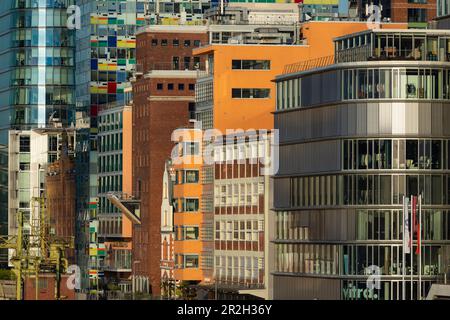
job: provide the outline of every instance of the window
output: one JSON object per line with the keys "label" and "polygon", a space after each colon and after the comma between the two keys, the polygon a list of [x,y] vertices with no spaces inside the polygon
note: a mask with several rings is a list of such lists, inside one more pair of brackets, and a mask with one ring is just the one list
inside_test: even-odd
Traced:
{"label": "window", "polygon": [[158,44],[158,39],[152,39],[151,43],[152,45],[153,46],[157,46]]}
{"label": "window", "polygon": [[58,151],[58,137],[56,136],[49,136],[49,151]]}
{"label": "window", "polygon": [[161,83],[157,83],[157,90],[163,90],[163,84]]}
{"label": "window", "polygon": [[195,198],[185,198],[187,199],[183,199],[183,209],[185,209],[181,211],[188,212],[197,212],[199,209],[199,199]]}
{"label": "window", "polygon": [[172,45],[176,47],[179,46],[179,40],[178,39],[174,39],[172,43]]}
{"label": "window", "polygon": [[172,66],[173,70],[179,70],[179,57],[173,57],[172,60]]}
{"label": "window", "polygon": [[19,166],[20,170],[23,171],[29,171],[30,169],[30,163],[25,162],[21,162]]}
{"label": "window", "polygon": [[184,268],[198,268],[199,259],[198,255],[185,255],[184,258]]}
{"label": "window", "polygon": [[185,240],[198,240],[199,238],[199,227],[197,226],[187,226],[183,228],[183,232],[182,239]]}
{"label": "window", "polygon": [[362,169],[392,169],[392,140],[344,140],[343,145],[343,166],[344,170],[351,169],[349,170]]}
{"label": "window", "polygon": [[[386,98],[395,99],[449,99],[448,92],[442,80],[446,78],[446,70],[417,68],[413,69],[400,68],[391,70],[387,69],[369,69],[347,70],[342,70],[342,85],[343,99],[382,99]],[[431,45],[427,48],[431,48],[426,55],[426,60],[436,61],[438,56],[437,45]],[[307,77],[301,80],[305,82]],[[411,49],[401,49],[405,51]],[[407,54],[409,58],[414,59]]]}
{"label": "window", "polygon": [[184,57],[184,69],[189,69],[190,65],[191,57],[187,56],[188,57]]}
{"label": "window", "polygon": [[186,170],[185,173],[185,183],[198,183],[199,181],[199,171],[197,170]]}
{"label": "window", "polygon": [[178,86],[178,90],[180,91],[184,91],[185,87],[183,83],[179,83]]}
{"label": "window", "polygon": [[251,99],[255,98],[256,99],[265,98],[269,98],[270,93],[270,89],[250,88],[232,88],[232,98]]}
{"label": "window", "polygon": [[200,57],[195,57],[193,58],[194,68],[198,69],[200,66]]}
{"label": "window", "polygon": [[239,70],[270,70],[270,60],[232,60],[232,69]]}
{"label": "window", "polygon": [[406,168],[409,169],[418,169],[418,140],[406,140]]}
{"label": "window", "polygon": [[200,47],[201,45],[201,41],[199,40],[194,40],[194,47]]}
{"label": "window", "polygon": [[409,8],[408,11],[408,22],[427,22],[427,9]]}
{"label": "window", "polygon": [[30,136],[20,136],[20,142],[19,151],[22,152],[30,152]]}
{"label": "window", "polygon": [[184,47],[190,47],[191,43],[190,40],[184,40]]}
{"label": "window", "polygon": [[168,90],[174,90],[174,84],[173,83],[169,83],[168,86]]}
{"label": "window", "polygon": [[191,83],[189,85],[189,91],[194,91],[195,89],[195,84]]}
{"label": "window", "polygon": [[199,143],[197,142],[183,142],[181,146],[181,155],[179,156],[190,155],[198,155],[199,153]]}
{"label": "window", "polygon": [[438,140],[433,140],[431,144],[431,168],[434,169],[439,169],[443,168],[442,151],[442,141]]}
{"label": "window", "polygon": [[242,69],[242,61],[240,60],[232,60],[232,69]]}
{"label": "window", "polygon": [[161,42],[161,46],[167,46],[168,43],[167,39],[162,39]]}

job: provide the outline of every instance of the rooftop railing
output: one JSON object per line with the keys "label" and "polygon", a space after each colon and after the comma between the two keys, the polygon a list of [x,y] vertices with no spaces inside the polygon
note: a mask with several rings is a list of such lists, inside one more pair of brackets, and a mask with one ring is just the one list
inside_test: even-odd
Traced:
{"label": "rooftop railing", "polygon": [[334,64],[335,63],[335,59],[334,55],[329,55],[331,56],[326,56],[318,58],[302,61],[295,63],[286,65],[284,68],[283,73],[284,74],[294,73],[308,70],[323,67]]}

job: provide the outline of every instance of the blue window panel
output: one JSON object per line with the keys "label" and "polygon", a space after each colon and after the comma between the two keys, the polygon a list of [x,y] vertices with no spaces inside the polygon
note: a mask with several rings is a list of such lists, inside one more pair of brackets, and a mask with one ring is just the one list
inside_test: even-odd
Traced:
{"label": "blue window panel", "polygon": [[117,82],[126,82],[126,72],[118,71],[117,74]]}
{"label": "blue window panel", "polygon": [[111,36],[109,36],[108,39],[108,47],[117,47],[117,37]]}
{"label": "blue window panel", "polygon": [[98,60],[96,59],[91,59],[91,70],[98,70]]}
{"label": "blue window panel", "polygon": [[117,102],[124,104],[125,102],[125,94],[119,93],[116,94]]}

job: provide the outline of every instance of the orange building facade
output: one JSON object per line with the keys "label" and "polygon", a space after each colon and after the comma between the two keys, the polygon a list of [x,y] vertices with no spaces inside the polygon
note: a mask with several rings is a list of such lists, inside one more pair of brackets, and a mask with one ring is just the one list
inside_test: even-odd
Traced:
{"label": "orange building facade", "polygon": [[130,278],[132,266],[132,223],[119,208],[115,207],[108,197],[109,192],[122,195],[132,195],[132,106],[105,108],[99,112],[99,137],[100,141],[99,156],[99,188],[100,210],[99,215],[100,221],[99,238],[103,240],[104,258],[101,268],[105,275],[104,282],[106,289],[120,291],[124,293],[130,293],[132,288]]}
{"label": "orange building facade", "polygon": [[[276,95],[275,86],[272,81],[276,75],[282,74],[286,65],[290,64],[334,55],[333,39],[336,37],[369,29],[367,22],[343,22],[333,21],[329,22],[313,21],[302,25],[300,31],[303,41],[298,45],[273,45],[225,44],[214,44],[194,49],[194,56],[205,57],[206,62],[206,72],[203,76],[213,82],[213,127],[225,133],[225,130],[238,128],[269,129],[273,128],[273,117],[271,113],[275,110],[275,101]],[[251,98],[251,93],[241,91],[242,99],[238,97],[238,90],[233,98],[233,89],[268,89],[267,96],[261,99]],[[379,28],[407,28],[407,24],[382,24]],[[252,66],[243,64],[251,61],[268,61],[265,65]],[[197,84],[201,84],[206,80],[202,79]]]}
{"label": "orange building facade", "polygon": [[172,140],[176,143],[172,152],[171,166],[170,170],[172,178],[173,188],[172,198],[174,235],[174,278],[179,288],[191,285],[201,285],[210,283],[212,274],[212,232],[211,215],[203,211],[202,200],[203,189],[202,180],[202,131],[198,128],[183,128],[173,131]]}

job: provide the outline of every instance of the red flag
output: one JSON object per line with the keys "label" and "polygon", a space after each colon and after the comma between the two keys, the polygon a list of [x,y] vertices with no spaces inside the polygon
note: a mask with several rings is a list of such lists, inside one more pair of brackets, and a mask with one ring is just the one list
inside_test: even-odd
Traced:
{"label": "red flag", "polygon": [[412,248],[413,244],[414,233],[416,229],[416,208],[417,198],[416,196],[412,196],[411,198],[412,204],[411,203],[412,211],[411,209],[412,221],[412,231],[410,239],[410,245]]}

